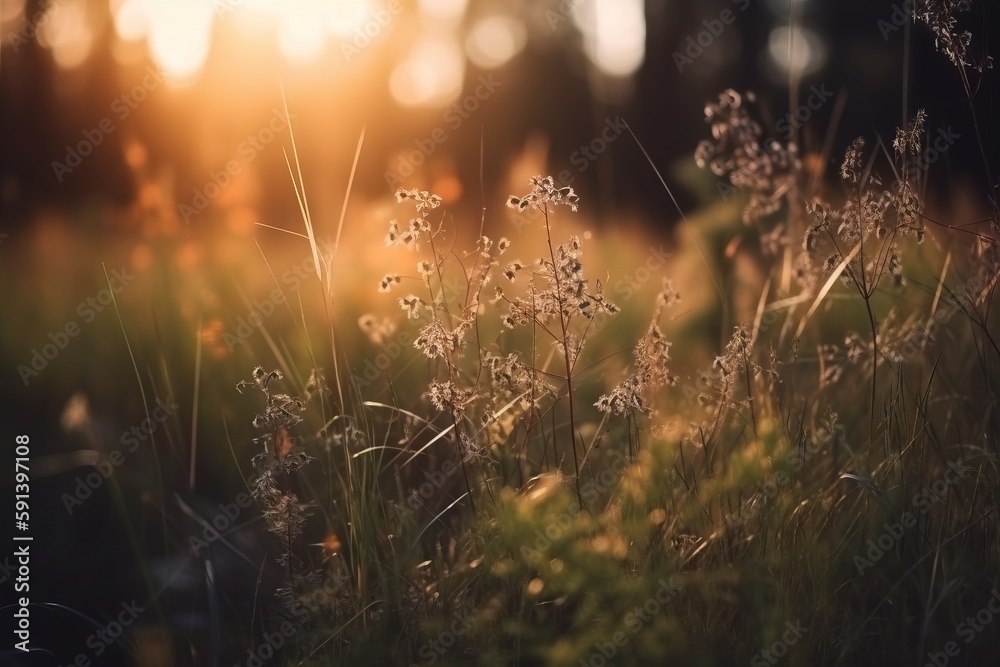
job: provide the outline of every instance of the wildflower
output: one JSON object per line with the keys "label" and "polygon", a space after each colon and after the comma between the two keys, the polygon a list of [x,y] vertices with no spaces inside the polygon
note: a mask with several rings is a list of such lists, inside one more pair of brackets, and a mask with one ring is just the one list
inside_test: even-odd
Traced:
{"label": "wildflower", "polygon": [[926,24],[935,33],[935,46],[942,53],[956,66],[969,66],[980,72],[992,68],[992,58],[988,57],[980,63],[971,62],[968,51],[973,36],[967,31],[960,32],[956,30],[956,13],[969,10],[971,5],[970,0],[923,0],[915,17]]}
{"label": "wildflower", "polygon": [[677,378],[669,372],[670,352],[670,345],[654,318],[643,337],[636,344],[633,353],[635,362],[631,375],[613,389],[611,393],[602,395],[594,405],[599,411],[619,415],[629,412],[638,412],[649,415],[654,411],[648,406],[644,394],[664,386],[676,384]]}
{"label": "wildflower", "polygon": [[675,289],[671,280],[667,278],[663,278],[662,283],[662,288],[657,298],[658,307],[663,308],[669,308],[681,301],[680,295]]}
{"label": "wildflower", "polygon": [[460,326],[451,331],[446,330],[440,320],[435,319],[422,329],[418,337],[414,342],[414,347],[431,359],[443,357],[448,353],[453,352],[460,347],[463,342],[465,328]]}
{"label": "wildflower", "polygon": [[417,270],[421,277],[425,285],[430,285],[430,280],[433,273],[433,266],[429,261],[423,260],[417,263]]}
{"label": "wildflower", "polygon": [[575,213],[578,209],[579,198],[571,187],[557,188],[552,177],[535,176],[529,179],[533,191],[522,197],[510,196],[507,201],[507,206],[522,212],[532,206],[545,213],[548,204],[557,205],[568,205]]}
{"label": "wildflower", "polygon": [[925,124],[927,115],[925,109],[919,109],[913,120],[908,123],[906,129],[898,128],[896,134],[893,144],[896,153],[901,154],[910,153],[916,155],[920,151],[925,129]]}
{"label": "wildflower", "polygon": [[397,274],[387,274],[381,279],[378,291],[381,293],[389,292],[392,286],[401,282],[401,277]]}
{"label": "wildflower", "polygon": [[407,314],[407,319],[417,319],[420,315],[420,309],[427,304],[420,298],[412,294],[399,299],[399,305]]}
{"label": "wildflower", "polygon": [[514,283],[517,273],[525,267],[519,262],[514,262],[507,265],[503,272],[504,276],[510,281]]}
{"label": "wildflower", "polygon": [[399,243],[399,238],[400,232],[398,222],[395,218],[389,222],[389,230],[385,238],[386,247],[391,247]]}
{"label": "wildflower", "polygon": [[792,189],[799,166],[796,147],[791,143],[784,144],[774,139],[763,140],[761,126],[750,115],[744,102],[755,102],[753,92],[742,96],[731,88],[719,95],[718,102],[705,104],[705,121],[711,125],[712,139],[700,142],[695,152],[695,162],[701,168],[708,168],[717,176],[728,176],[732,185],[739,189],[746,189],[750,194],[750,199],[743,213],[744,222],[749,223],[778,211],[783,196]]}
{"label": "wildflower", "polygon": [[381,346],[394,335],[396,329],[396,325],[391,319],[383,317],[380,321],[374,315],[369,313],[361,316],[358,321],[358,326],[366,335],[373,344]]}
{"label": "wildflower", "polygon": [[435,209],[440,206],[442,200],[440,196],[431,194],[427,191],[418,191],[417,189],[407,190],[399,187],[395,194],[397,203],[401,203],[405,200],[409,199],[414,201],[418,212],[428,209]]}
{"label": "wildflower", "polygon": [[432,382],[428,388],[428,397],[436,409],[443,412],[450,412],[457,415],[462,414],[469,402],[474,398],[473,390],[460,388],[450,381],[445,382]]}
{"label": "wildflower", "polygon": [[861,177],[864,160],[863,152],[863,148],[865,144],[863,137],[857,137],[852,143],[846,152],[841,168],[841,178],[852,183],[858,183]]}

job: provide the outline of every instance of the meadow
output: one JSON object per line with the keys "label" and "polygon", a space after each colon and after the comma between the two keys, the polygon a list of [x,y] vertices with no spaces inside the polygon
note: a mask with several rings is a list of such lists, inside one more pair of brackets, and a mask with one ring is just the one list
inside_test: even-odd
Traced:
{"label": "meadow", "polygon": [[[991,62],[975,62],[947,14],[923,17],[967,93],[968,124],[938,128],[917,108],[897,127],[805,156],[795,140],[812,102],[769,125],[753,92],[727,89],[705,103],[705,132],[692,157],[676,168],[646,161],[662,185],[664,216],[678,221],[668,234],[628,219],[596,227],[585,196],[547,173],[512,173],[509,198],[453,210],[436,193],[403,184],[392,198],[352,203],[349,182],[340,219],[313,219],[291,121],[287,166],[300,207],[266,223],[242,214],[196,236],[165,184],[145,179],[138,203],[114,224],[142,226],[142,243],[106,242],[44,217],[28,235],[2,239],[4,281],[17,286],[4,313],[24,324],[3,342],[23,402],[62,416],[31,436],[53,444],[32,466],[45,546],[37,567],[78,594],[59,617],[75,650],[58,653],[58,664],[125,664],[590,666],[623,665],[991,665],[1000,662],[1000,490],[996,292],[1000,271],[1000,224],[994,156],[981,136],[974,80],[989,75]],[[979,143],[985,176],[978,188],[929,196],[949,149],[958,141]],[[124,599],[117,635],[83,608],[98,589],[102,598]],[[55,647],[55,609],[38,612],[40,640]],[[703,204],[690,212],[673,205],[678,187],[697,193]],[[99,286],[82,302],[59,288],[74,281]],[[56,404],[53,376],[66,387],[87,386]],[[645,145],[624,120],[619,141]],[[92,561],[67,563],[65,553],[90,553]],[[47,262],[71,254],[102,261]]]}

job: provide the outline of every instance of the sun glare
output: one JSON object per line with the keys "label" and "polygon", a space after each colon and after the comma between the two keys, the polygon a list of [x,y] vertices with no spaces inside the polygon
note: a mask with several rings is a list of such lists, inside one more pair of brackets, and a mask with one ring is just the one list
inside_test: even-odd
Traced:
{"label": "sun glare", "polygon": [[511,17],[502,15],[494,15],[479,20],[472,26],[466,41],[466,53],[474,64],[485,69],[494,69],[504,64],[524,48],[527,35],[523,24]]}
{"label": "sun glare", "polygon": [[194,79],[202,69],[209,56],[213,30],[262,24],[273,27],[275,42],[280,53],[285,59],[298,64],[313,62],[322,55],[330,39],[350,38],[368,22],[377,19],[369,0],[217,0],[213,2],[173,2],[169,0],[114,0],[111,6],[116,33],[126,43],[146,39],[152,57],[167,77],[177,82]]}
{"label": "sun glare", "polygon": [[468,0],[419,0],[419,5],[422,12],[428,19],[447,20],[457,21],[461,19],[465,13],[468,2]]}
{"label": "sun glare", "polygon": [[576,5],[574,9],[574,19],[583,34],[586,53],[596,68],[608,76],[617,77],[628,77],[636,71],[644,60],[646,28],[643,0],[590,0]]}
{"label": "sun glare", "polygon": [[73,0],[69,2],[54,5],[49,11],[48,20],[39,23],[38,38],[40,44],[52,50],[55,63],[66,69],[71,69],[81,64],[89,54],[94,36],[88,21],[87,9],[85,0]]}
{"label": "sun glare", "polygon": [[786,80],[789,74],[800,77],[816,72],[824,65],[827,59],[827,49],[821,38],[815,33],[807,28],[782,26],[772,30],[769,36],[767,53],[769,66],[778,72],[778,81]]}
{"label": "sun glare", "polygon": [[287,14],[282,18],[278,28],[277,39],[279,49],[282,55],[290,61],[302,64],[308,64],[318,59],[323,53],[327,39],[327,34],[325,22],[321,13],[303,9],[299,11]]}
{"label": "sun glare", "polygon": [[458,45],[452,40],[426,38],[414,47],[408,58],[401,62],[392,72],[389,83],[390,91],[396,101],[401,105],[410,107],[431,106],[442,106],[453,100],[460,93],[464,72],[464,61]]}

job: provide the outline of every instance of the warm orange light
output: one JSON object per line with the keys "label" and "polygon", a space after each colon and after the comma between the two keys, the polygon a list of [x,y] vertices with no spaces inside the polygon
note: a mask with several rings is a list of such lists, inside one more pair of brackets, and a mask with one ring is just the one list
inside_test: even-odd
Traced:
{"label": "warm orange light", "polygon": [[449,174],[435,179],[432,186],[431,191],[440,196],[445,203],[453,203],[458,201],[462,194],[462,186],[461,182],[456,176]]}
{"label": "warm orange light", "polygon": [[208,57],[213,16],[212,3],[172,3],[165,0],[146,0],[146,5],[149,9],[149,24],[150,30],[148,46],[154,59],[166,76],[175,81],[184,81],[194,78],[200,71]]}
{"label": "warm orange light", "polygon": [[0,4],[0,22],[6,23],[6,22],[15,20],[24,12],[25,0],[11,0]]}
{"label": "warm orange light", "polygon": [[500,15],[494,15],[479,20],[470,30],[466,43],[466,51],[471,61],[479,67],[490,69],[501,66],[524,48],[527,35],[524,25],[512,17]]}
{"label": "warm orange light", "polygon": [[318,59],[323,53],[327,39],[327,30],[321,15],[308,11],[301,11],[282,16],[277,35],[279,49],[283,56],[290,61],[302,64],[308,64]]}
{"label": "warm orange light", "polygon": [[38,40],[41,45],[52,50],[53,58],[58,65],[66,69],[80,65],[90,53],[94,35],[88,23],[86,0],[71,0],[64,3],[57,3],[47,10],[47,15],[38,24]]}
{"label": "warm orange light", "polygon": [[148,16],[144,6],[144,0],[118,0],[112,3],[113,18],[116,32],[124,41],[137,41],[143,39],[147,34],[149,28],[148,23]]}
{"label": "warm orange light", "polygon": [[468,0],[419,0],[420,10],[430,19],[445,20],[460,20],[465,13]]}
{"label": "warm orange light", "polygon": [[153,255],[149,246],[143,243],[135,246],[130,253],[130,258],[132,266],[138,271],[142,271],[148,268],[152,263],[153,259]]}
{"label": "warm orange light", "polygon": [[411,52],[408,58],[398,65],[390,76],[390,92],[399,104],[410,107],[429,106],[443,106],[457,97],[461,89],[464,72],[464,60],[454,40],[435,38],[424,38]]}
{"label": "warm orange light", "polygon": [[611,77],[628,77],[638,69],[644,59],[646,27],[643,0],[595,0],[591,3],[575,5],[573,18],[583,33],[586,53],[598,70]]}
{"label": "warm orange light", "polygon": [[148,157],[148,153],[146,147],[141,143],[137,141],[132,141],[127,144],[124,153],[125,161],[132,169],[136,170],[145,165]]}
{"label": "warm orange light", "polygon": [[203,252],[202,246],[196,242],[185,243],[177,252],[176,257],[177,267],[182,270],[189,270],[194,268],[201,263]]}
{"label": "warm orange light", "polygon": [[395,16],[382,6],[373,7],[369,0],[214,0],[210,2],[176,2],[172,0],[112,0],[111,6],[116,32],[123,41],[134,42],[145,38],[154,61],[174,83],[189,81],[200,72],[210,52],[212,31],[216,28],[252,28],[255,24],[272,25],[279,50],[286,59],[298,63],[313,62],[322,55],[331,38],[350,38],[372,21],[378,22],[380,16]]}
{"label": "warm orange light", "polygon": [[336,534],[331,533],[327,535],[322,543],[323,549],[330,556],[338,554],[342,548],[342,544]]}

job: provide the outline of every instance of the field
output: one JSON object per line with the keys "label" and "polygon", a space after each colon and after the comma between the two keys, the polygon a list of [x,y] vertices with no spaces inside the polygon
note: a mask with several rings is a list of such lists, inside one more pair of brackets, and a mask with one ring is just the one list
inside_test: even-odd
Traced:
{"label": "field", "polygon": [[[370,129],[343,139],[348,178],[316,192],[307,146],[321,140],[297,129],[296,114],[308,115],[308,99],[284,96],[265,124],[284,150],[279,178],[292,189],[294,205],[265,216],[228,187],[241,169],[216,170],[191,198],[151,166],[141,146],[126,147],[138,187],[133,204],[36,211],[30,225],[4,228],[0,249],[4,293],[4,441],[10,467],[3,485],[23,541],[13,541],[0,578],[16,638],[2,649],[4,665],[507,665],[564,667],[618,665],[991,665],[1000,662],[1000,519],[997,284],[1000,274],[1000,217],[993,117],[983,111],[995,73],[954,23],[966,3],[926,2],[907,28],[932,34],[965,114],[952,125],[904,103],[906,119],[845,144],[803,149],[799,133],[813,115],[841,104],[820,85],[798,87],[785,117],[764,119],[775,101],[729,87],[704,102],[705,125],[690,154],[663,162],[621,115],[601,126],[602,145],[633,146],[670,229],[630,213],[597,214],[585,188],[569,184],[557,160],[525,159],[484,185],[485,166],[451,180],[400,176],[386,197],[355,191],[356,173],[380,169]],[[955,145],[976,145],[975,178],[951,184],[944,166]],[[18,557],[30,545],[30,588],[18,586]],[[309,202],[337,200],[340,216],[314,216]],[[265,147],[244,146],[248,163]]]}

